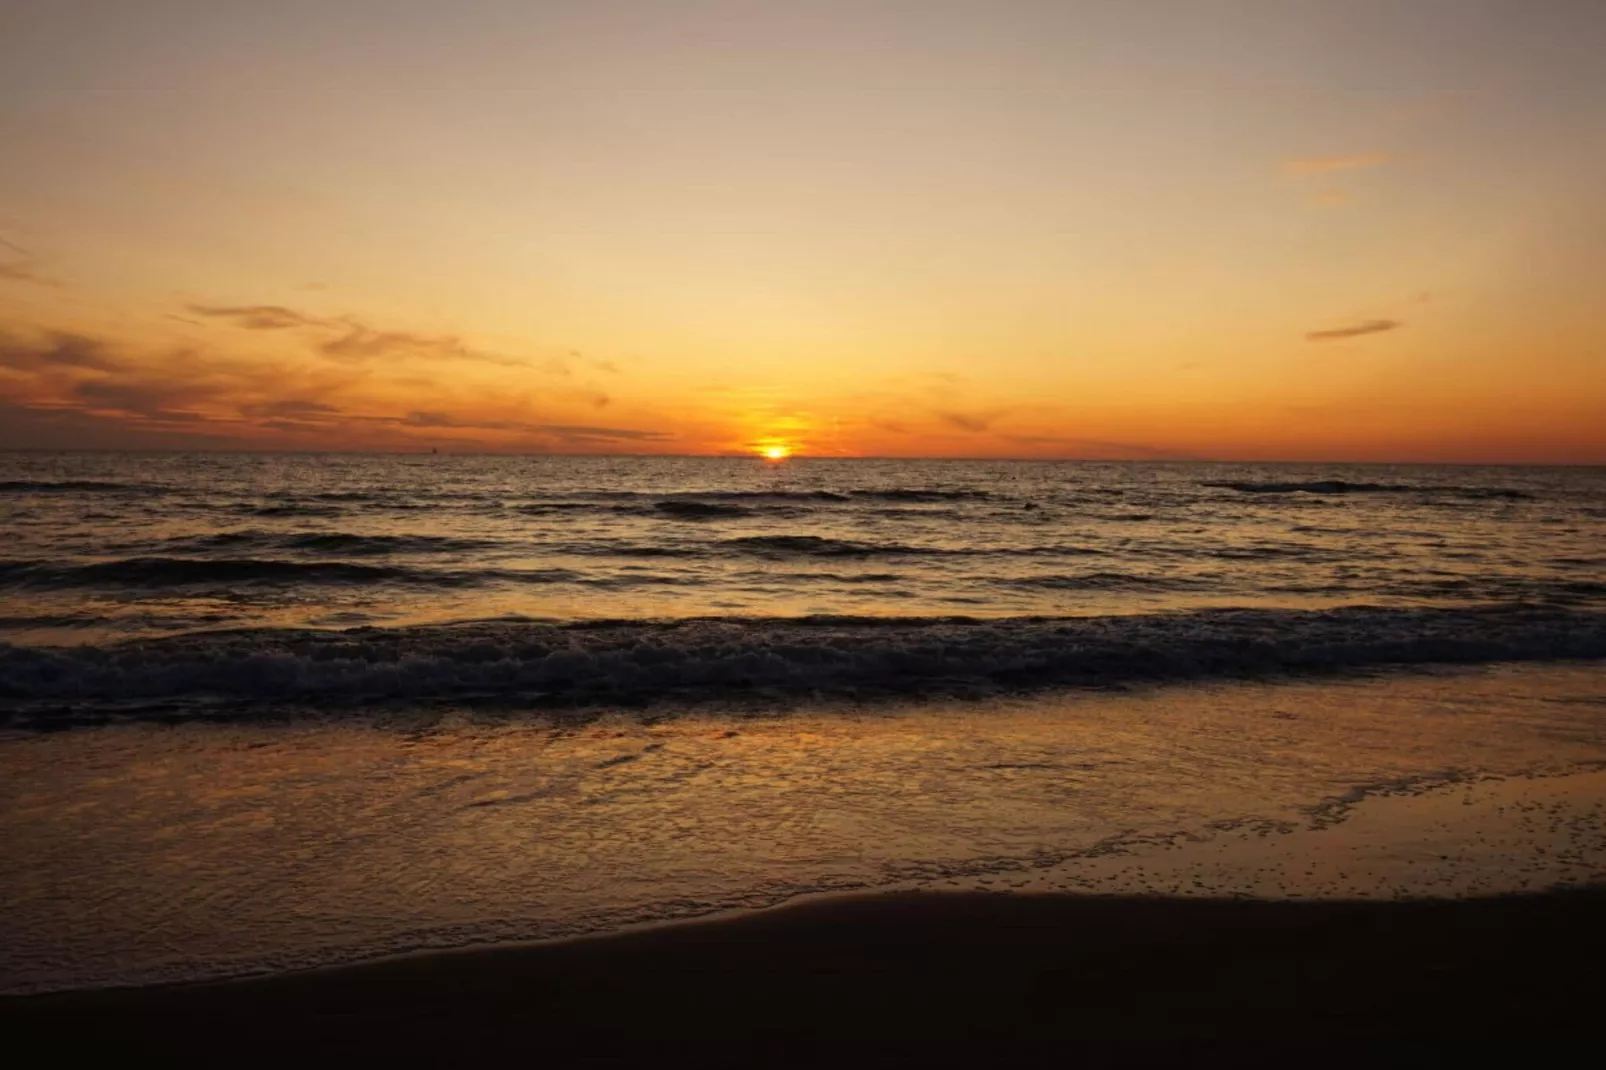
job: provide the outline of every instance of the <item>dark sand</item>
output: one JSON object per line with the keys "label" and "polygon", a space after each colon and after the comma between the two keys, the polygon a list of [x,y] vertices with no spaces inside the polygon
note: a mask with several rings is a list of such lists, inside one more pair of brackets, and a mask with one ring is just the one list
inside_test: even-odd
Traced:
{"label": "dark sand", "polygon": [[40,1040],[54,1064],[76,1050],[98,1049],[121,1062],[135,1056],[216,1064],[356,1061],[463,1063],[510,1059],[522,1065],[644,1065],[688,1060],[753,1065],[1015,1064],[1030,1056],[1064,1066],[1189,1062],[1332,1065],[1362,1058],[1388,1065],[1434,1066],[1482,1055],[1547,1062],[1579,1044],[1570,1060],[1593,1065],[1606,1038],[1600,1024],[1606,987],[1606,889],[1477,900],[1391,903],[1320,903],[963,894],[902,894],[822,901],[745,916],[564,943],[429,955],[240,982],[37,996],[0,1003],[9,1041]]}

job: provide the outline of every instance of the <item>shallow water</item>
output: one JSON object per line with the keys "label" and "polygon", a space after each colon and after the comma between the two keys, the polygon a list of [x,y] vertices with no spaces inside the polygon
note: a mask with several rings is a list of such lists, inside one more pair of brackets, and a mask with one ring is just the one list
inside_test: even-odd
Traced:
{"label": "shallow water", "polygon": [[1363,787],[1413,790],[1484,773],[1561,772],[1606,760],[1606,674],[1589,663],[1447,670],[1332,680],[1071,692],[1033,699],[835,706],[771,716],[689,711],[655,720],[622,713],[568,728],[534,717],[299,717],[280,724],[129,724],[44,734],[13,732],[0,742],[0,938],[10,954],[4,981],[9,990],[196,978],[321,964],[407,950],[548,937],[764,904],[814,892],[1050,871],[1062,875],[1116,847],[1211,835],[1225,825],[1309,822],[1313,808]]}

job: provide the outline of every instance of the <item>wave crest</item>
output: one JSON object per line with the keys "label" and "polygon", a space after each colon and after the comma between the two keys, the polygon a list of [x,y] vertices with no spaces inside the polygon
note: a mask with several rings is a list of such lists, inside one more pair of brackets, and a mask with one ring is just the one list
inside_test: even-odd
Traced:
{"label": "wave crest", "polygon": [[54,716],[94,720],[97,704],[107,717],[134,701],[162,716],[246,717],[263,704],[351,706],[378,701],[474,702],[515,709],[572,708],[659,703],[757,702],[771,706],[829,697],[863,700],[923,695],[972,696],[1037,688],[1339,670],[1373,666],[1606,657],[1606,612],[1528,606],[1455,609],[1210,610],[1142,616],[997,619],[821,617],[785,619],[703,618],[669,622],[597,621],[575,624],[507,620],[422,628],[204,633],[96,647],[26,648],[0,644],[0,702],[22,723],[46,723]]}
{"label": "wave crest", "polygon": [[1461,498],[1527,500],[1534,496],[1526,492],[1508,488],[1497,488],[1356,482],[1335,480],[1289,482],[1269,481],[1207,481],[1200,484],[1205,487],[1234,490],[1242,493],[1265,494],[1302,493],[1318,495],[1410,493],[1437,494]]}

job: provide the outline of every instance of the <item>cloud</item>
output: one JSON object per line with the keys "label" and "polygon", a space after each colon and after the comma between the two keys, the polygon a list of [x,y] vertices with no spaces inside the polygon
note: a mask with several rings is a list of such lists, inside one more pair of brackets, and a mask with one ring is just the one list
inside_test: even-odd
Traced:
{"label": "cloud", "polygon": [[233,325],[244,329],[257,330],[279,330],[303,327],[328,327],[329,322],[283,306],[271,305],[231,306],[209,306],[190,303],[187,310],[198,315],[227,320]]}
{"label": "cloud", "polygon": [[[274,305],[214,306],[191,304],[186,307],[191,313],[225,321],[236,328],[264,331],[310,329],[333,333],[315,346],[316,350],[328,359],[353,364],[386,359],[454,360],[484,362],[504,366],[528,366],[529,361],[474,349],[466,345],[456,335],[429,335],[405,331],[380,329],[355,317],[323,318],[290,307]],[[567,375],[568,368],[559,361],[548,370]]]}
{"label": "cloud", "polygon": [[571,350],[567,353],[568,358],[578,362],[585,366],[595,370],[611,374],[619,374],[620,370],[616,363],[606,359],[590,357],[578,350]]}
{"label": "cloud", "polygon": [[76,408],[21,404],[0,400],[0,448],[57,449],[219,448],[239,444],[235,439],[178,421],[145,422],[136,425],[121,417],[102,416]]}
{"label": "cloud", "polygon": [[[206,346],[143,348],[95,335],[38,328],[0,332],[0,370],[6,395],[2,408],[18,418],[16,426],[0,429],[0,443],[72,445],[72,428],[84,431],[83,445],[115,445],[120,431],[129,447],[271,443],[282,434],[349,448],[397,448],[447,436],[457,443],[483,442],[486,447],[541,452],[612,452],[677,438],[662,430],[565,422],[606,403],[606,394],[560,382],[540,391],[523,382],[511,395],[505,382],[492,387],[453,381],[450,407],[405,410],[398,399],[445,399],[437,376],[420,377],[418,363],[366,364],[369,355],[404,350],[413,355],[442,360],[474,353],[454,337],[367,330],[353,339],[354,328],[341,319],[338,333],[309,325],[310,343],[345,344],[362,352],[357,360],[235,358]],[[290,309],[267,306],[202,306],[200,316],[240,323],[247,330],[270,331],[316,319]]]}
{"label": "cloud", "polygon": [[1048,447],[1063,452],[1071,452],[1083,457],[1110,459],[1194,460],[1196,456],[1185,451],[1136,443],[1050,435],[1011,435],[1001,436],[1008,441],[1035,448]]}
{"label": "cloud", "polygon": [[123,365],[108,354],[106,346],[98,340],[70,332],[50,332],[33,341],[0,333],[0,366],[29,371],[38,371],[56,368],[73,368],[108,372],[120,369]]}
{"label": "cloud", "polygon": [[669,433],[657,431],[584,425],[570,425],[493,420],[463,419],[441,411],[413,411],[396,420],[403,426],[417,428],[509,431],[541,435],[550,435],[569,440],[640,441],[659,441],[673,438]]}
{"label": "cloud", "polygon": [[1374,167],[1386,163],[1390,158],[1388,154],[1380,151],[1362,153],[1317,157],[1290,158],[1283,161],[1282,168],[1285,174],[1302,177],[1323,174],[1338,171]]}
{"label": "cloud", "polygon": [[173,408],[174,405],[186,405],[205,401],[219,394],[223,387],[214,383],[165,381],[158,379],[128,379],[107,378],[82,380],[73,386],[72,394],[93,408],[112,410],[151,418],[195,420],[210,418]]}
{"label": "cloud", "polygon": [[614,441],[660,441],[672,439],[673,435],[666,432],[646,430],[575,425],[538,425],[540,429],[564,438],[583,439],[598,439]]}
{"label": "cloud", "polygon": [[55,288],[61,288],[64,284],[58,280],[40,273],[35,266],[38,258],[26,248],[0,237],[0,249],[6,249],[22,259],[18,263],[0,263],[0,280],[17,281]]}
{"label": "cloud", "polygon": [[23,282],[54,288],[60,288],[64,286],[61,281],[40,273],[27,263],[0,263],[0,280],[5,280]]}
{"label": "cloud", "polygon": [[1343,327],[1306,332],[1305,340],[1312,342],[1339,340],[1395,330],[1403,325],[1399,320],[1375,319]]}
{"label": "cloud", "polygon": [[945,423],[960,430],[971,433],[980,433],[989,430],[992,424],[1004,414],[1000,412],[986,413],[967,413],[952,411],[937,411],[936,416]]}
{"label": "cloud", "polygon": [[250,404],[240,406],[238,411],[243,415],[255,418],[288,418],[301,420],[327,418],[342,414],[344,410],[337,406],[315,401],[300,399],[284,399],[274,401]]}
{"label": "cloud", "polygon": [[343,334],[320,344],[317,349],[327,358],[348,363],[358,363],[389,358],[412,358],[428,360],[457,360],[483,362],[504,366],[528,366],[528,362],[519,358],[507,357],[470,348],[454,335],[432,336],[403,331],[379,330],[352,319],[346,319]]}

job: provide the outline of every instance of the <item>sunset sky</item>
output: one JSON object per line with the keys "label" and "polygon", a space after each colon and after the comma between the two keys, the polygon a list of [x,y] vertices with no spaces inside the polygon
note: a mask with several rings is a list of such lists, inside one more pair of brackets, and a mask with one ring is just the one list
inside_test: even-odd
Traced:
{"label": "sunset sky", "polygon": [[0,446],[751,453],[772,445],[816,455],[1606,462],[1606,4],[1596,0],[909,0],[905,2],[601,0],[0,0]]}

